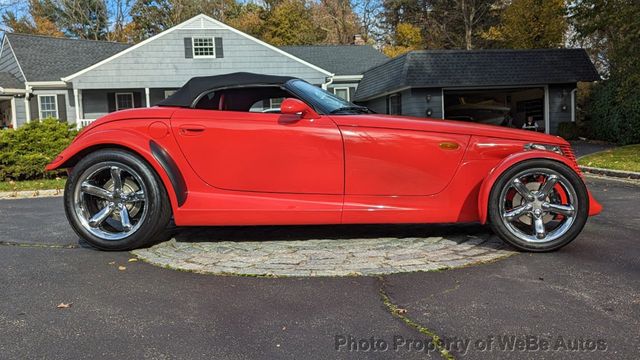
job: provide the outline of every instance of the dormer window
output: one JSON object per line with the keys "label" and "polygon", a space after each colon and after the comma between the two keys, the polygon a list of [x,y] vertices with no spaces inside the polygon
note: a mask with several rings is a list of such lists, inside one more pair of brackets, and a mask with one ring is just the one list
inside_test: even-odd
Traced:
{"label": "dormer window", "polygon": [[192,37],[192,42],[193,58],[216,58],[215,49],[215,45],[213,37]]}

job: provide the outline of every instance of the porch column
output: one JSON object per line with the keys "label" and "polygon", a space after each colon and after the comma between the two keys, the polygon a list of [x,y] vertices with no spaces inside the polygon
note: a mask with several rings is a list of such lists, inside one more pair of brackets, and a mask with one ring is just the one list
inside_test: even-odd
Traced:
{"label": "porch column", "polygon": [[12,123],[13,129],[17,129],[18,126],[17,121],[16,99],[15,97],[12,97],[11,102],[11,111]]}
{"label": "porch column", "polygon": [[145,88],[145,92],[146,106],[147,108],[151,106],[150,103],[150,90],[149,88]]}
{"label": "porch column", "polygon": [[73,89],[74,99],[75,109],[76,123],[76,127],[79,131],[81,127],[80,106],[79,89]]}
{"label": "porch column", "polygon": [[25,109],[26,121],[28,123],[30,123],[31,119],[30,108],[30,103],[28,99],[29,93],[25,93],[24,102]]}

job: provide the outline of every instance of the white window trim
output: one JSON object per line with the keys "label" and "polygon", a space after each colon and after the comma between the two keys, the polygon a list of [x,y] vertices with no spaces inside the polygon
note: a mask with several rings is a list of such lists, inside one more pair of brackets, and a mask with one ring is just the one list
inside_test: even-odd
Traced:
{"label": "white window trim", "polygon": [[[117,111],[121,110],[118,101],[118,96],[121,95],[129,95],[131,99],[132,108],[135,108],[134,96],[133,92],[121,92],[119,93],[115,93],[115,99],[116,111]],[[130,108],[125,108],[128,109]]]}
{"label": "white window trim", "polygon": [[38,111],[39,119],[41,120],[45,118],[42,115],[43,111],[41,105],[41,97],[54,97],[55,109],[55,118],[58,119],[59,117],[59,109],[58,105],[57,94],[39,94],[37,95],[38,103]]}
{"label": "white window trim", "polygon": [[[195,37],[191,37],[192,45],[192,55],[194,59],[199,58],[216,58],[216,52],[215,39],[214,37],[206,36],[197,36]],[[197,38],[198,39],[211,39],[212,43],[213,51],[213,55],[196,55],[195,50],[195,41],[193,41]]]}
{"label": "white window trim", "polygon": [[349,87],[335,87],[333,88],[334,92],[334,96],[335,94],[337,97],[336,91],[339,90],[346,90],[347,96],[346,101],[350,101],[350,94]]}

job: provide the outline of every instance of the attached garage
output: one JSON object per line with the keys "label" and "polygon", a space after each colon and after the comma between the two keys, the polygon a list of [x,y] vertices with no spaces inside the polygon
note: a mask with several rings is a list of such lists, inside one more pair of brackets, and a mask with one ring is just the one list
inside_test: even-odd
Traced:
{"label": "attached garage", "polygon": [[413,51],[366,71],[355,95],[356,102],[366,105],[378,113],[399,114],[411,116],[449,119],[520,128],[555,134],[559,123],[575,121],[575,100],[577,83],[597,81],[600,77],[584,49],[540,49],[536,50],[459,50]]}

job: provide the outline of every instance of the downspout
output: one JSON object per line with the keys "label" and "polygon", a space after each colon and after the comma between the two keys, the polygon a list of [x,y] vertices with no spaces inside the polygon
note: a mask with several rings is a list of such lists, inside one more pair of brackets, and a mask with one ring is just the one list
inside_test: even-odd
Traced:
{"label": "downspout", "polygon": [[333,83],[335,74],[331,74],[331,76],[327,78],[329,79],[325,84],[324,82],[321,86],[323,90],[327,90],[328,86],[332,84]]}

